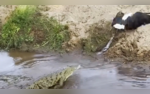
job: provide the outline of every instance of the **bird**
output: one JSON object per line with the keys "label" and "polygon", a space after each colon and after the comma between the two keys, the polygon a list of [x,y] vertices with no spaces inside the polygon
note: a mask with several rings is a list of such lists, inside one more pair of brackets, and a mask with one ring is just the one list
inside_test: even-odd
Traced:
{"label": "bird", "polygon": [[133,13],[128,13],[126,14],[121,11],[119,11],[113,19],[111,26],[116,29],[119,30],[134,30],[143,25],[146,25],[150,23],[150,14],[149,16],[150,13],[137,12]]}

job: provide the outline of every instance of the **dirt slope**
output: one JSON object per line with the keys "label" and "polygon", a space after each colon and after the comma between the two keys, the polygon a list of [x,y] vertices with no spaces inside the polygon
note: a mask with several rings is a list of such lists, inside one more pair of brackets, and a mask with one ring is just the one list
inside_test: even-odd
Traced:
{"label": "dirt slope", "polygon": [[[53,6],[49,5],[50,6],[47,6],[49,10],[45,11],[44,13],[51,17],[52,16],[53,16],[59,20],[61,21],[59,22],[66,24],[66,23],[69,24],[70,28],[73,32],[74,33],[72,37],[71,43],[77,43],[77,41],[78,39],[87,37],[89,33],[87,32],[88,30],[92,24],[97,23],[102,24],[106,24],[106,22],[111,22],[113,18],[119,10],[120,11],[124,11],[122,12],[127,13],[131,12],[133,13],[137,11],[148,12],[150,12],[150,6],[148,5],[67,5],[65,6],[61,5],[57,5]],[[133,46],[130,47],[126,45],[131,43],[132,40],[132,43],[135,38],[136,41],[138,37],[143,37],[140,42],[135,41],[135,42],[138,46],[138,50],[140,50],[138,53],[138,56],[143,54],[140,54],[141,50],[139,49],[147,49],[144,45],[146,44],[147,46],[148,38],[145,37],[148,37],[148,32],[149,26],[145,26],[147,27],[143,27],[138,30],[139,32],[146,31],[142,34],[138,33],[133,34],[128,34],[127,38],[128,39],[123,41],[125,42],[124,44],[128,49],[132,49]],[[122,46],[118,44],[123,42],[120,40],[115,46],[115,47],[109,50],[113,50],[116,46],[117,44],[120,48]],[[107,32],[107,29],[112,27],[103,27],[106,29],[102,29],[106,32]],[[146,40],[145,41],[145,42],[142,41]],[[130,41],[130,43],[127,42]],[[76,35],[78,36],[75,36]],[[134,35],[134,38],[133,37]]]}
{"label": "dirt slope", "polygon": [[[102,25],[112,21],[113,18],[119,10],[125,13],[140,11],[145,12],[150,12],[150,6],[148,5],[47,5],[45,6],[39,6],[39,7],[42,11],[42,13],[50,17],[52,16],[59,20],[60,22],[64,24],[68,24],[72,32],[72,37],[70,41],[70,44],[73,45],[77,45],[80,39],[88,37],[90,28],[91,28],[93,24],[98,23],[97,26]],[[148,55],[150,49],[149,44],[150,46],[149,35],[150,25],[146,25],[148,26],[144,26],[138,29],[137,32],[131,31],[133,32],[127,32],[125,37],[124,33],[120,34],[119,36],[116,36],[116,43],[112,46],[106,54],[110,57],[125,57],[123,58],[129,57],[128,60],[132,60],[136,59],[141,60],[149,60]],[[10,7],[12,11],[12,6],[7,8],[2,6],[0,6],[0,13],[1,11],[0,18],[2,22],[6,21],[4,20],[8,13],[9,13],[10,9]],[[108,29],[112,29],[111,28],[110,26],[105,26],[104,28],[103,26],[100,32],[102,32],[102,31],[109,34]],[[117,37],[118,37],[120,38],[117,39]]]}
{"label": "dirt slope", "polygon": [[125,33],[120,33],[120,35],[116,37],[120,38],[119,39],[116,44],[113,45],[106,53],[107,56],[111,58],[117,58],[115,57],[123,58],[129,61],[137,61],[150,60],[150,36],[149,38],[150,32],[150,24],[147,25],[143,26],[142,26],[137,29],[137,30]]}

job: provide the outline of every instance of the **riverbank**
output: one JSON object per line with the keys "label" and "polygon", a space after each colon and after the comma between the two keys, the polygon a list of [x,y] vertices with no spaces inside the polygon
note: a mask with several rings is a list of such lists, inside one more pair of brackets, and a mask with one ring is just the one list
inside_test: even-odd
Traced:
{"label": "riverbank", "polygon": [[[109,34],[110,30],[108,28],[108,31],[103,28],[110,26],[110,22],[100,19],[98,14],[94,15],[89,15],[89,13],[93,11],[89,9],[94,9],[94,6],[91,6],[91,8],[88,8],[88,6],[64,6],[58,5],[54,6],[48,5],[50,6],[37,6],[38,11],[36,15],[31,11],[26,8],[26,11],[23,12],[31,12],[30,14],[34,14],[32,15],[25,15],[26,13],[22,14],[23,16],[13,9],[10,10],[10,8],[15,7],[20,7],[18,6],[0,6],[4,8],[0,10],[3,12],[4,11],[10,11],[6,14],[8,15],[3,15],[2,14],[3,18],[1,18],[3,28],[1,28],[2,39],[1,44],[1,48],[8,48],[9,50],[9,47],[15,49],[15,48],[19,49],[23,51],[43,51],[44,49],[45,53],[51,49],[52,51],[55,50],[59,49],[59,51],[65,49],[65,51],[70,52],[77,48],[82,49],[87,52],[94,52],[101,49],[105,46],[109,39],[111,35]],[[40,15],[43,17],[39,17],[39,19],[44,17],[48,19],[41,19],[43,22],[36,22],[33,17],[29,20],[33,19],[35,21],[34,24],[34,28],[29,25],[24,29],[26,30],[21,31],[20,28],[24,28],[22,23],[25,23],[29,24],[30,23],[25,20],[28,20],[28,17],[34,16],[37,17]],[[18,29],[20,33],[21,32],[23,32],[27,31],[26,28],[30,30],[29,31],[28,33],[26,32],[27,37],[22,36],[19,32],[19,34],[22,38],[16,38],[18,34]],[[11,28],[6,26],[8,25],[6,24],[14,24],[17,26]],[[8,34],[11,29],[14,29],[13,33]],[[52,18],[52,17],[58,21],[53,20],[47,21],[47,20]],[[75,9],[82,10],[79,14],[79,12],[74,12],[77,10]],[[13,36],[11,40],[6,36]],[[81,12],[84,16],[76,16],[80,14]],[[25,18],[22,22],[20,18],[18,17]],[[17,20],[21,22],[13,22]],[[100,34],[100,36],[94,36],[98,34]],[[55,25],[51,24],[49,23],[55,23]],[[21,10],[21,7],[20,9],[18,8],[17,10]],[[102,23],[108,23],[106,24],[100,24]],[[103,32],[104,36],[101,34]],[[94,43],[95,40],[99,40],[95,42]],[[35,24],[35,23],[39,23],[40,24]],[[100,7],[97,8],[101,8],[101,5]],[[34,6],[29,6],[32,7]],[[100,30],[101,32],[98,31]]]}
{"label": "riverbank", "polygon": [[[105,5],[41,5],[37,6],[37,10],[33,17],[41,20],[34,20],[34,26],[30,27],[31,24],[29,24],[33,19],[27,22],[26,19],[22,20],[28,23],[26,28],[18,32],[25,32],[29,29],[29,31],[24,38],[24,33],[15,33],[14,36],[10,33],[12,39],[10,41],[10,37],[6,37],[7,33],[3,34],[4,39],[0,39],[2,40],[1,44],[1,48],[7,48],[8,45],[13,49],[24,51],[33,52],[47,52],[54,51],[52,52],[58,51],[62,53],[65,52],[71,52],[78,49],[85,54],[92,54],[102,50],[106,45],[114,32],[115,32],[110,25],[113,18],[118,11],[122,11],[126,13],[139,11],[146,12],[150,11],[150,6],[146,5],[111,5],[113,6]],[[114,59],[119,58],[126,60],[127,62],[138,61],[149,61],[149,38],[148,39],[149,31],[149,26],[145,26],[133,31],[124,33],[120,33],[116,35],[114,40],[109,49],[106,53],[106,57]],[[16,6],[12,5],[10,6],[1,6],[0,12],[1,20],[1,27],[8,22],[8,18],[13,17],[10,15]],[[20,25],[15,25],[19,28],[25,28],[19,26],[24,26],[24,22],[20,22],[19,21]],[[7,30],[1,28],[1,35],[5,31],[9,32],[9,29]],[[21,16],[15,16],[15,22],[18,17],[23,17]],[[9,28],[9,23],[8,26]],[[16,32],[18,31],[13,31]]]}

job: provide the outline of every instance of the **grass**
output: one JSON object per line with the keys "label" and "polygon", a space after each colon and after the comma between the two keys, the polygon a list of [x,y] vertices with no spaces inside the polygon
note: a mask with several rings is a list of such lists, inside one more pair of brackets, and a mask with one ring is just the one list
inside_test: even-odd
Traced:
{"label": "grass", "polygon": [[6,48],[6,49],[14,47],[12,48],[17,48],[22,44],[20,43],[27,42],[32,42],[33,40],[34,39],[30,36],[29,35],[31,28],[33,16],[36,10],[36,7],[34,6],[18,6],[12,13],[8,18],[7,22],[2,26],[1,36],[0,41],[1,44],[0,44],[2,48]]}
{"label": "grass", "polygon": [[[17,7],[16,8],[11,14],[8,18],[7,21],[2,27],[0,38],[0,47],[3,49],[9,49],[13,48],[17,49],[21,49],[22,45],[23,44],[32,45],[30,46],[37,45],[40,47],[44,46],[48,46],[50,49],[51,50],[62,50],[62,46],[64,42],[68,41],[70,38],[69,32],[68,30],[68,26],[60,24],[57,20],[51,17],[52,18],[49,18],[43,15],[39,15],[40,13],[37,6],[29,5],[21,5]],[[39,43],[40,36],[42,32],[42,39]]]}
{"label": "grass", "polygon": [[42,21],[40,21],[43,25],[43,27],[46,32],[45,31],[46,35],[45,37],[46,37],[45,41],[42,42],[42,46],[49,46],[51,50],[55,50],[57,51],[61,49],[62,51],[62,46],[64,42],[69,41],[70,37],[70,36],[69,32],[68,27],[67,25],[63,25],[58,22],[52,17],[48,19],[44,19],[46,18],[44,17],[40,19]]}
{"label": "grass", "polygon": [[101,23],[99,26],[99,23],[94,23],[96,24],[91,25],[88,31],[90,33],[87,39],[83,39],[82,44],[83,42],[83,46],[84,52],[86,52],[88,54],[98,51],[99,51],[103,49],[103,47],[105,47],[109,40],[112,36],[110,29],[111,27],[110,28],[110,24],[109,22],[105,22],[105,24]]}

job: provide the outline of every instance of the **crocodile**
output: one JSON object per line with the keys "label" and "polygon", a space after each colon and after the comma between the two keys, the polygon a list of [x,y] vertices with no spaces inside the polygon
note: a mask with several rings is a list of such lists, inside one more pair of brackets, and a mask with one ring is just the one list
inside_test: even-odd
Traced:
{"label": "crocodile", "polygon": [[63,68],[63,69],[51,74],[49,74],[43,77],[36,81],[26,88],[27,89],[59,89],[63,86],[65,81],[72,75],[73,75],[74,72],[80,68],[82,67],[79,65],[77,66],[68,66],[65,68]]}

